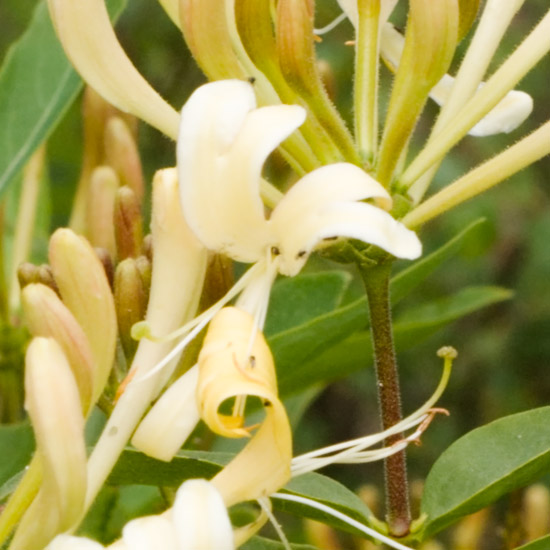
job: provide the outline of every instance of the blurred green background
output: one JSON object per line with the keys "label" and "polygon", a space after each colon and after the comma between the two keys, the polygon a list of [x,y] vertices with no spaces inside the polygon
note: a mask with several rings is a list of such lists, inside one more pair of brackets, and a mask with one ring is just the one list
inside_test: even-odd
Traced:
{"label": "blurred green background", "polygon": [[[427,225],[420,235],[427,253],[436,248],[477,218],[486,217],[486,223],[458,254],[401,304],[398,311],[432,298],[448,295],[469,284],[496,284],[514,290],[514,299],[470,316],[400,355],[404,412],[412,412],[430,395],[440,375],[440,361],[434,353],[443,345],[453,345],[459,352],[449,387],[439,404],[451,412],[450,418],[438,418],[423,437],[423,446],[409,450],[411,478],[423,479],[438,455],[459,436],[498,417],[550,403],[550,158],[546,158],[501,185]],[[117,25],[120,40],[135,63],[151,83],[177,109],[197,85],[204,81],[178,32],[156,2],[132,0]],[[377,404],[372,367],[365,357],[365,369],[349,379],[336,382],[322,392],[300,424],[295,441],[296,452],[378,430]],[[433,188],[444,186],[461,174],[512,143],[550,117],[550,60],[547,55],[519,86],[534,97],[535,109],[529,120],[511,134],[486,138],[467,137],[449,156],[440,169]],[[80,165],[81,126],[77,101],[58,128],[48,145],[52,228],[66,224]],[[354,35],[350,24],[346,22],[324,37],[317,50],[332,68],[335,101],[349,120],[351,100],[353,49],[343,43]],[[0,5],[0,60],[4,59],[10,43],[24,31],[36,1],[1,0]],[[147,181],[158,168],[174,164],[174,144],[144,124],[140,130],[140,142]],[[527,0],[500,48],[497,63],[506,57],[548,8],[548,0]],[[326,473],[337,476],[349,486],[381,482],[381,465],[336,468]],[[317,1],[317,26],[322,27],[339,13],[335,0]],[[418,129],[416,145],[421,144],[437,109],[430,103]],[[381,82],[386,86],[391,80],[386,71]]]}

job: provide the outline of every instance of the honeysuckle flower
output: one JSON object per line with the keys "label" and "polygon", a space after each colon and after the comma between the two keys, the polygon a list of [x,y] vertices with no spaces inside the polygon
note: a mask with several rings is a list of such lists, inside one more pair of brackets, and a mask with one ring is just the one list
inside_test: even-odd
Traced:
{"label": "honeysuckle flower", "polygon": [[26,406],[34,430],[43,479],[39,492],[21,520],[10,546],[11,550],[41,550],[58,533],[70,528],[78,519],[83,509],[86,490],[86,452],[84,440],[84,421],[78,388],[70,366],[60,346],[51,338],[37,337],[32,340],[27,350],[25,378]]}
{"label": "honeysuckle flower", "polygon": [[339,236],[352,237],[380,247],[398,257],[411,259],[420,256],[421,246],[415,234],[406,229],[380,207],[358,201],[372,198],[382,207],[389,208],[392,200],[386,190],[365,172],[353,165],[342,163],[326,166],[313,171],[298,181],[274,208],[268,220],[260,197],[261,171],[268,154],[303,122],[306,113],[298,106],[282,105],[257,108],[252,86],[247,82],[231,80],[207,84],[196,90],[183,108],[178,146],[178,168],[182,208],[192,230],[207,248],[244,262],[260,262],[272,255],[280,273],[291,276],[299,272],[316,245],[324,239]]}
{"label": "honeysuckle flower", "polygon": [[[206,251],[190,230],[182,214],[178,199],[176,170],[168,169],[157,172],[153,182],[153,203],[151,227],[153,243],[153,267],[146,321],[155,333],[166,335],[194,316],[197,308],[205,272],[207,255]],[[146,382],[140,383],[141,378],[172,350],[173,344],[169,342],[158,342],[142,339],[139,343],[129,374],[130,381],[120,396],[103,432],[89,459],[87,505],[92,502],[147,408],[165,384],[176,365],[180,354],[176,351],[170,362],[170,366],[161,373],[156,373]]]}

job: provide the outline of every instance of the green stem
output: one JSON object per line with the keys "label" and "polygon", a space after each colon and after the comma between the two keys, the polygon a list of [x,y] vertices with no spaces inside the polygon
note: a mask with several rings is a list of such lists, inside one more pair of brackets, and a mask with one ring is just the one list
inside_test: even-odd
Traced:
{"label": "green stem", "polygon": [[[391,314],[389,295],[389,285],[391,261],[371,268],[359,265],[367,295],[371,326],[371,337],[373,342],[379,406],[383,430],[387,429],[402,421],[401,398],[396,358],[393,341]],[[386,517],[390,533],[398,538],[409,533],[411,520],[405,450],[386,459],[385,464]],[[404,438],[401,433],[385,439],[385,445],[389,446]]]}
{"label": "green stem", "polygon": [[9,536],[21,518],[32,502],[39,490],[42,480],[42,467],[39,456],[35,454],[32,459],[21,480],[15,491],[11,496],[0,517],[0,546]]}

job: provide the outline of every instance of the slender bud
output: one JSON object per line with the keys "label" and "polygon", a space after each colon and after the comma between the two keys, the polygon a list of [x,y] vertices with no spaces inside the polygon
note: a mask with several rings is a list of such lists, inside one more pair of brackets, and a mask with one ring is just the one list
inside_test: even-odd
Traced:
{"label": "slender bud", "polygon": [[89,341],[94,359],[95,368],[92,401],[96,400],[102,392],[111,370],[114,356],[117,332],[116,315],[113,298],[104,268],[90,244],[83,238],[78,236],[69,229],[59,229],[51,236],[49,254],[51,266],[63,300],[83,329]]}
{"label": "slender bud", "polygon": [[192,54],[203,71],[211,79],[246,78],[247,76],[234,50],[231,32],[228,26],[228,17],[226,13],[228,2],[224,0],[180,0],[180,12],[181,28],[186,42]]}
{"label": "slender bud", "polygon": [[26,322],[32,336],[52,337],[61,348],[69,363],[78,388],[84,414],[88,411],[92,394],[93,378],[93,361],[90,346],[82,329],[70,311],[63,303],[55,292],[41,284],[29,284],[22,290],[22,304]]}
{"label": "slender bud", "polygon": [[447,71],[453,58],[457,41],[459,16],[457,0],[442,0],[435,3],[431,0],[411,0],[406,32],[404,49],[394,82],[380,149],[377,178],[386,188],[390,184],[401,153],[406,145],[421,113],[430,91]]}
{"label": "slender bud", "polygon": [[113,258],[116,253],[114,224],[113,223],[115,207],[115,199],[117,191],[119,187],[119,180],[115,171],[110,166],[101,166],[94,169],[91,176],[90,184],[87,203],[87,235],[91,244],[95,247],[105,248]]}
{"label": "slender bud", "polygon": [[68,362],[58,344],[53,339],[39,337],[32,340],[27,350],[25,379],[26,401],[25,405],[32,423],[43,470],[43,481],[39,493],[25,514],[16,532],[10,548],[14,550],[41,550],[58,533],[72,527],[82,513],[86,488],[86,453],[84,439],[84,421],[77,387]]}
{"label": "slender bud", "polygon": [[38,282],[47,286],[53,290],[57,293],[60,293],[52,271],[51,267],[47,264],[43,264],[37,267],[37,273],[37,282]]}
{"label": "slender bud", "polygon": [[330,162],[345,159],[352,162],[359,162],[351,136],[338,112],[330,100],[325,88],[318,70],[314,44],[313,13],[314,9],[313,0],[279,0],[277,8],[276,43],[278,60],[283,75],[289,85],[302,99],[312,111],[322,127],[328,134],[329,138],[325,146],[332,147],[336,146],[336,150]]}
{"label": "slender bud", "polygon": [[134,191],[138,203],[140,204],[143,198],[144,190],[144,185],[141,162],[135,139],[127,123],[121,117],[115,116],[108,120],[105,130],[105,156],[106,162],[116,171],[122,186],[127,186]]}
{"label": "slender bud", "polygon": [[131,257],[135,258],[140,255],[143,242],[142,231],[142,220],[138,197],[134,191],[129,186],[125,186],[118,189],[115,202],[114,221],[117,255],[120,260]]}
{"label": "slender bud", "polygon": [[127,258],[118,264],[115,272],[114,289],[115,304],[117,315],[119,332],[122,344],[125,354],[128,359],[132,358],[137,348],[137,341],[133,340],[130,335],[131,327],[136,323],[144,319],[147,306],[147,293],[144,287],[143,280],[135,260],[131,258]]}

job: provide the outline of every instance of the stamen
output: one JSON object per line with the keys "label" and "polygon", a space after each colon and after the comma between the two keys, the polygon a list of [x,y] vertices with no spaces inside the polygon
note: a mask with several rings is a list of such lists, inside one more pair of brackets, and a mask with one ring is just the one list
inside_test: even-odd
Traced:
{"label": "stamen", "polygon": [[291,550],[290,544],[282,528],[282,527],[276,519],[272,512],[271,504],[268,498],[264,497],[257,501],[268,518],[273,527],[280,539],[284,547],[284,550]]}
{"label": "stamen", "polygon": [[293,501],[318,510],[332,516],[357,529],[363,533],[397,550],[413,550],[412,548],[404,545],[386,536],[350,517],[326,505],[310,499],[296,495],[278,493],[274,493],[270,497],[282,500]]}
{"label": "stamen", "polygon": [[347,14],[343,13],[338,16],[330,23],[323,27],[319,29],[314,29],[314,34],[318,36],[320,36],[329,32],[335,28],[343,21],[347,18]]}
{"label": "stamen", "polygon": [[[178,355],[229,301],[245,289],[250,283],[265,267],[263,262],[258,262],[249,269],[221,299],[194,319],[170,334],[163,337],[154,337],[149,333],[147,337],[155,342],[163,343],[174,339],[186,334],[186,336],[160,361],[147,372],[131,381],[132,384],[141,382],[158,373]],[[135,337],[136,331],[140,337],[145,331],[144,327],[148,327],[147,321],[142,323],[136,323],[132,328],[132,337]]]}
{"label": "stamen", "polygon": [[[334,463],[364,463],[382,459],[392,455],[405,448],[410,442],[418,442],[420,436],[426,429],[437,412],[449,413],[444,409],[432,408],[442,394],[448,382],[453,362],[457,355],[456,350],[449,346],[440,349],[436,354],[444,359],[443,372],[441,379],[432,397],[420,408],[397,424],[384,431],[374,434],[343,442],[309,452],[294,458],[291,465],[291,469],[293,477],[321,468]],[[419,425],[415,432],[406,438],[399,441],[390,446],[371,451],[364,451],[392,435],[406,431]]]}

